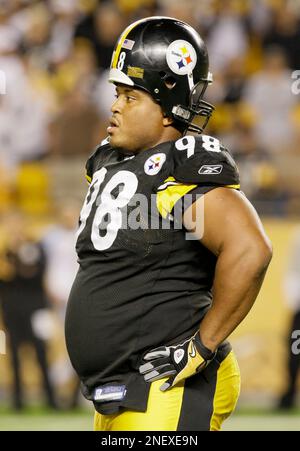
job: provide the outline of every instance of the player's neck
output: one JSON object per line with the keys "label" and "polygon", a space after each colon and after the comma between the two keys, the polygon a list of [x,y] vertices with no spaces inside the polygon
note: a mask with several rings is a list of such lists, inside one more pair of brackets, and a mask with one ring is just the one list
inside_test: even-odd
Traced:
{"label": "player's neck", "polygon": [[181,133],[176,129],[173,127],[166,127],[163,132],[162,134],[157,141],[150,146],[147,147],[153,148],[165,142],[173,141],[177,140],[182,137],[182,133]]}
{"label": "player's neck", "polygon": [[173,127],[166,127],[163,131],[160,136],[157,137],[157,140],[150,141],[144,143],[143,147],[142,147],[138,149],[131,150],[124,148],[119,147],[115,147],[121,154],[130,155],[136,155],[144,151],[155,148],[155,147],[166,142],[175,141],[182,137],[182,133],[181,133],[176,129]]}

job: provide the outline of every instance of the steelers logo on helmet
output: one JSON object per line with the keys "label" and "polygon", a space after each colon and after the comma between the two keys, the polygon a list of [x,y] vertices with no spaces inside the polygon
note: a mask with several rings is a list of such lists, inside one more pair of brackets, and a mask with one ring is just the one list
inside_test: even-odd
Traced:
{"label": "steelers logo on helmet", "polygon": [[171,43],[168,48],[166,54],[167,63],[169,67],[175,74],[182,75],[186,75],[191,73],[195,67],[197,62],[197,56],[196,52],[194,48],[188,41],[184,40],[176,40]]}

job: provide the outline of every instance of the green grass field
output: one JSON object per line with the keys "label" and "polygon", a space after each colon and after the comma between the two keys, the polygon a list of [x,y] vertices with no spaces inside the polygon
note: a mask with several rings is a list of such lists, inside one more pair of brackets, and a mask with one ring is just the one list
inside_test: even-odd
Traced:
{"label": "green grass field", "polygon": [[[71,412],[54,412],[40,408],[27,408],[24,412],[17,414],[7,409],[2,408],[0,411],[0,431],[84,431],[91,431],[93,427],[93,411],[86,409],[81,409]],[[265,410],[250,410],[245,409],[237,412],[223,424],[223,431],[253,431],[257,430],[282,431],[300,431],[300,409],[296,409],[289,413],[284,414]]]}

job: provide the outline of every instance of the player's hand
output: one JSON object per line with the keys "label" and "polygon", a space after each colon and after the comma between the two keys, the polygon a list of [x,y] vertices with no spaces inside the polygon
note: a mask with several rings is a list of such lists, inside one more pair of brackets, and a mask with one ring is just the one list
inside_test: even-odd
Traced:
{"label": "player's hand", "polygon": [[194,336],[180,344],[173,346],[162,346],[149,351],[142,359],[148,363],[142,364],[139,368],[139,372],[144,375],[144,380],[148,382],[152,382],[168,376],[172,376],[160,387],[160,391],[165,391],[172,387],[181,381],[201,371],[212,361],[217,352],[212,352],[204,346],[197,331]]}

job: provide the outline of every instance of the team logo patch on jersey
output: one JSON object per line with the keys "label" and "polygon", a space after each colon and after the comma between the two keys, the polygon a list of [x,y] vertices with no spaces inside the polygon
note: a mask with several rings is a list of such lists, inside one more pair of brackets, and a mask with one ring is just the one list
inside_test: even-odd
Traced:
{"label": "team logo patch on jersey", "polygon": [[147,159],[144,165],[144,170],[147,175],[153,176],[159,173],[166,159],[166,155],[163,153],[158,153],[153,155]]}
{"label": "team logo patch on jersey", "polygon": [[221,173],[223,169],[223,165],[202,165],[198,172],[200,174],[207,174],[216,175]]}
{"label": "team logo patch on jersey", "polygon": [[124,385],[120,385],[118,386],[112,386],[96,387],[94,391],[93,398],[94,401],[107,401],[120,400],[124,399],[124,398],[126,394],[126,386]]}
{"label": "team logo patch on jersey", "polygon": [[170,44],[167,50],[166,55],[167,63],[171,70],[175,73],[179,75],[185,75],[190,74],[193,70],[196,64],[197,60],[197,56],[196,52],[194,48],[188,41],[182,40],[176,40]]}

